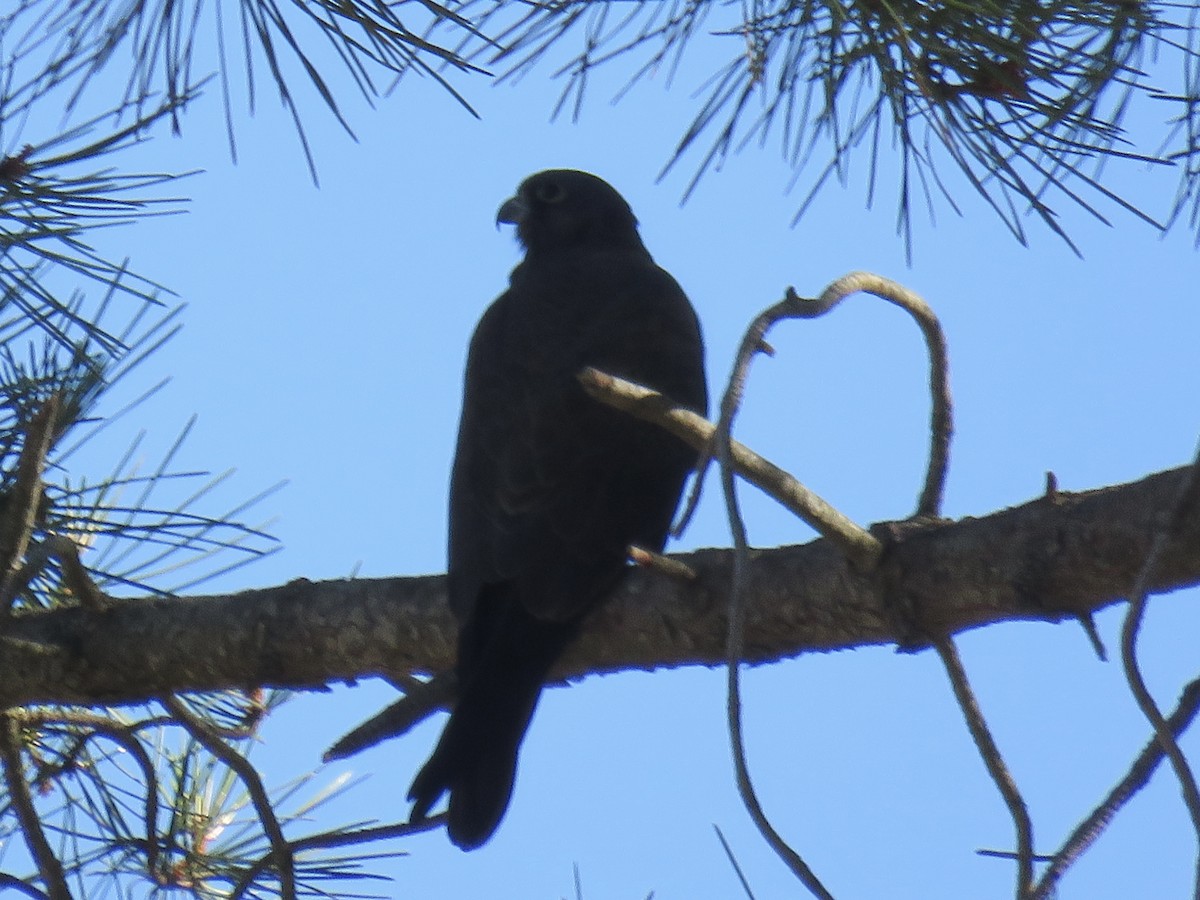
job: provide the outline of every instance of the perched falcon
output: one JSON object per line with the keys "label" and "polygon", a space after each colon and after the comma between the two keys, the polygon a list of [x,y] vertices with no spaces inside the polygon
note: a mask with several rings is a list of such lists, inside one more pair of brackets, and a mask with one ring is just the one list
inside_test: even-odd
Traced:
{"label": "perched falcon", "polygon": [[460,624],[457,669],[459,696],[438,745],[410,787],[413,822],[422,820],[443,793],[449,792],[449,838],[465,851],[480,846],[495,832],[511,798],[518,750],[549,671],[591,610],[613,593],[627,571],[628,544],[661,551],[695,452],[665,431],[606,406],[586,395],[575,375],[588,365],[651,387],[703,415],[707,409],[702,340],[695,312],[677,282],[654,262],[638,234],[636,220],[627,202],[604,180],[582,171],[550,170],[529,177],[500,209],[496,221],[514,224],[526,258],[511,272],[509,288],[485,311],[471,342],[466,369],[462,415],[449,493],[448,600]]}

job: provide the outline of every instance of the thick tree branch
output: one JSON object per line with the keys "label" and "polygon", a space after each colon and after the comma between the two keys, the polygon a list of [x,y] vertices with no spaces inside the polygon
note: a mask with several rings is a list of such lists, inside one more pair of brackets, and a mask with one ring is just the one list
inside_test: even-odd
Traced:
{"label": "thick tree branch", "polygon": [[[753,552],[748,574],[745,661],[761,663],[805,652],[906,641],[896,610],[899,603],[924,635],[948,634],[1000,621],[1072,619],[1123,599],[1134,583],[1163,510],[1172,508],[1187,467],[1151,475],[1141,481],[1075,494],[1062,492],[974,520],[888,523],[873,529],[888,546],[879,570],[870,576],[859,575],[827,541]],[[455,628],[445,601],[443,576],[316,582],[303,581],[229,596],[123,600],[104,612],[76,609],[24,614],[6,622],[0,632],[0,707],[46,702],[85,704],[132,702],[176,692],[270,685],[309,687],[394,672],[447,670],[453,660]],[[731,550],[709,549],[681,556],[698,576],[688,583],[635,568],[622,591],[598,612],[556,672],[561,676],[696,664],[717,665],[723,662]],[[1163,591],[1200,583],[1200,511],[1192,510],[1160,553],[1149,590]]]}

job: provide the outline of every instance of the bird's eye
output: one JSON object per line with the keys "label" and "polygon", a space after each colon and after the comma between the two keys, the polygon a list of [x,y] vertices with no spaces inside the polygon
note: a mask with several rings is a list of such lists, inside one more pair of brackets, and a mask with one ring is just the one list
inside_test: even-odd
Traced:
{"label": "bird's eye", "polygon": [[565,196],[565,192],[561,186],[556,182],[552,181],[538,183],[534,191],[536,199],[544,203],[556,203],[561,201]]}

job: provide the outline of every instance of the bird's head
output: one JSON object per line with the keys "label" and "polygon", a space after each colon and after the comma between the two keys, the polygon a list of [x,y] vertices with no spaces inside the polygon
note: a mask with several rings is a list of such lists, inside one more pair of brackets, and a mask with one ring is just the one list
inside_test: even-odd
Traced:
{"label": "bird's head", "polygon": [[506,200],[497,213],[496,223],[516,224],[519,241],[530,252],[580,247],[589,245],[609,247],[642,246],[637,233],[637,221],[629,205],[615,189],[599,177],[583,171],[561,169],[544,171],[528,177],[519,187],[516,195]]}

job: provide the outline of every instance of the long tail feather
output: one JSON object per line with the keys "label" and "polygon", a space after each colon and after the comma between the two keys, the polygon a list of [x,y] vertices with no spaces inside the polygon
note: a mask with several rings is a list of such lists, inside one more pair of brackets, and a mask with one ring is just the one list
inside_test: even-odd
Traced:
{"label": "long tail feather", "polygon": [[[414,803],[410,821],[423,820],[443,793],[450,792],[447,831],[452,842],[464,850],[474,849],[491,838],[507,808],[513,788],[519,748],[534,711],[549,669],[575,634],[576,624],[539,621],[528,614],[518,603],[505,596],[488,617],[487,628],[465,630],[460,642],[460,696],[433,754],[415,778],[407,797]],[[481,635],[482,644],[472,644]]]}

